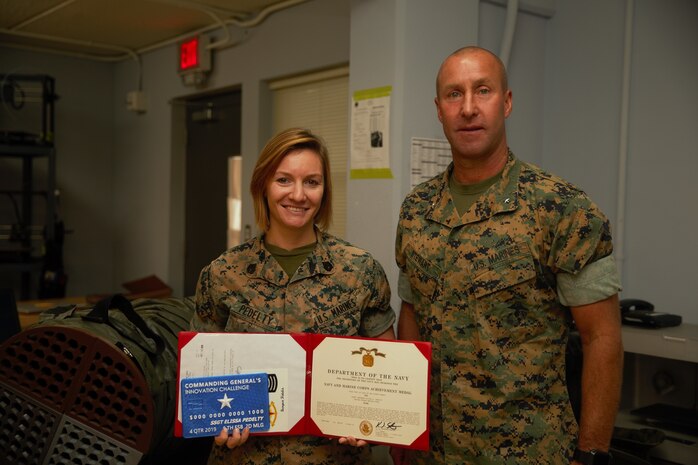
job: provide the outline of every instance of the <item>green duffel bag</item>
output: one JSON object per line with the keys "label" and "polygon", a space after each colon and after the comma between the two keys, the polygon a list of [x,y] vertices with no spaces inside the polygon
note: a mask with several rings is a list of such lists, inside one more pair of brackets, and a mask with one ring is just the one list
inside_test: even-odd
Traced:
{"label": "green duffel bag", "polygon": [[[91,308],[83,306],[56,307],[41,314],[38,323],[2,344],[1,385],[0,396],[4,397],[9,412],[27,410],[0,422],[0,441],[16,450],[19,457],[28,453],[21,449],[30,447],[37,460],[43,457],[69,457],[69,463],[88,463],[101,454],[99,463],[132,464],[158,464],[182,446],[181,439],[173,437],[177,374],[177,339],[179,331],[188,330],[195,306],[192,298],[138,299],[131,302],[118,294],[104,299]],[[13,418],[26,417],[40,411],[36,421],[36,430],[48,422],[52,425],[51,437],[43,433],[44,442],[31,445],[31,438],[38,437],[30,420],[26,438],[13,438],[10,434],[16,427]],[[83,447],[86,436],[90,438],[91,447]]]}

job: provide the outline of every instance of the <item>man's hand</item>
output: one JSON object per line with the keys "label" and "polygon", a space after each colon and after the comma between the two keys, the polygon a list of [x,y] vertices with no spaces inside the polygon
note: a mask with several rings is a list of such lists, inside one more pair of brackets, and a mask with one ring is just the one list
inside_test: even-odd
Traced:
{"label": "man's hand", "polygon": [[363,440],[357,439],[351,436],[346,436],[348,437],[342,437],[338,439],[339,444],[345,444],[354,447],[364,447],[368,445],[368,443],[367,442]]}

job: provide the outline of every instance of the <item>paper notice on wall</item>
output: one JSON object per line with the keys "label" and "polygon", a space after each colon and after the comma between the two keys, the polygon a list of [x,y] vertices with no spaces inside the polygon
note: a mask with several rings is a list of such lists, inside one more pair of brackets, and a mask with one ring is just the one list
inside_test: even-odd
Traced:
{"label": "paper notice on wall", "polygon": [[350,142],[351,146],[350,175],[351,179],[374,178],[393,178],[390,168],[389,139],[391,86],[357,91],[353,94],[352,105],[352,118]]}
{"label": "paper notice on wall", "polygon": [[452,160],[452,156],[450,146],[447,140],[413,137],[411,140],[411,189],[420,183],[428,180],[441,173],[448,167]]}

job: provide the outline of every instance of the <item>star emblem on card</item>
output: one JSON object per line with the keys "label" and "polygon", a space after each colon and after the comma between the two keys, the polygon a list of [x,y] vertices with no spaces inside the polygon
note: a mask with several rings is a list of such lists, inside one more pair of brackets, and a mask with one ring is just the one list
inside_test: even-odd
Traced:
{"label": "star emblem on card", "polygon": [[224,393],[224,395],[222,399],[217,399],[221,404],[220,408],[222,409],[226,407],[231,409],[231,403],[234,398],[229,398],[227,397],[227,393]]}

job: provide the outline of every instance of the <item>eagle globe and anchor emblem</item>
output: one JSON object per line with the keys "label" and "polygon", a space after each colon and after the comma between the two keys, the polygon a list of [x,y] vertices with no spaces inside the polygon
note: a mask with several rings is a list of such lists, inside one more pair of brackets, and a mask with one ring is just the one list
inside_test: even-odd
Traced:
{"label": "eagle globe and anchor emblem", "polygon": [[371,349],[367,349],[363,347],[360,347],[359,350],[355,350],[350,353],[353,355],[362,355],[362,365],[366,367],[372,367],[374,364],[374,356],[377,356],[385,358],[386,354],[380,352],[375,348]]}

